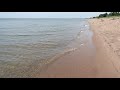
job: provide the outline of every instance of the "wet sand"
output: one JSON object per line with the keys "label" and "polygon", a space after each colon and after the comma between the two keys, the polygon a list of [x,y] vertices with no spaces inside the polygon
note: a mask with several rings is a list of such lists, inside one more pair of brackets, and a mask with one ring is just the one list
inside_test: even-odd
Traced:
{"label": "wet sand", "polygon": [[83,37],[84,41],[80,48],[76,50],[61,57],[53,62],[50,63],[43,68],[41,72],[35,75],[34,77],[49,78],[115,78],[120,77],[120,72],[119,74],[120,68],[120,59],[119,54],[120,54],[119,50],[120,42],[119,43],[120,39],[119,35],[120,33],[119,27],[120,29],[120,19],[116,19],[114,20],[110,18],[106,18],[108,19],[89,19],[88,21],[90,24],[90,31],[86,32],[88,33],[93,32],[93,36],[91,38],[89,37],[84,38]]}

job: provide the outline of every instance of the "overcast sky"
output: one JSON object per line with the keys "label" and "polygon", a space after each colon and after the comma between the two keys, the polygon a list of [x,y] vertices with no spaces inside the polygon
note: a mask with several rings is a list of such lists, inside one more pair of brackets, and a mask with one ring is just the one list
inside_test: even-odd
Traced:
{"label": "overcast sky", "polygon": [[0,12],[0,18],[87,18],[99,15],[99,14],[106,13],[104,12]]}

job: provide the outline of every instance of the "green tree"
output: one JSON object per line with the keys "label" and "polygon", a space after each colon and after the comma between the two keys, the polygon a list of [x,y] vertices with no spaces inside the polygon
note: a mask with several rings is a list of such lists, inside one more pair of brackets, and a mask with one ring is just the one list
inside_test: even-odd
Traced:
{"label": "green tree", "polygon": [[120,16],[120,12],[109,12],[111,13],[107,13],[101,14],[95,18],[101,18],[111,16]]}

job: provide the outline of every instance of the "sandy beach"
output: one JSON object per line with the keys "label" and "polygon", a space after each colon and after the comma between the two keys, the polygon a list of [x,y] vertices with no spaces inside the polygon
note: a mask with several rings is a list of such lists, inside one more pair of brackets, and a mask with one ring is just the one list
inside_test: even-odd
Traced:
{"label": "sandy beach", "polygon": [[93,19],[89,20],[90,25],[92,30],[94,33],[93,40],[97,50],[95,58],[97,71],[98,71],[97,76],[98,77],[113,78],[120,77],[119,70],[120,65],[120,61],[118,60],[120,60],[119,56],[116,51],[117,50],[118,50],[120,43],[118,39],[120,30],[119,31],[120,25],[119,27],[120,21],[119,23],[120,19],[118,18],[104,18],[100,19]]}
{"label": "sandy beach", "polygon": [[97,51],[96,53],[96,57],[95,59],[97,67],[99,72],[97,76],[98,77],[112,77],[110,78],[120,77],[120,59],[119,55],[120,51],[119,46],[120,48],[120,39],[119,41],[120,35],[120,25],[119,27],[120,23],[120,19],[116,17],[114,18],[107,18],[97,19],[93,19],[89,20],[90,25],[92,30],[93,30],[94,34],[94,36],[93,40],[95,43]]}
{"label": "sandy beach", "polygon": [[[93,32],[92,40],[91,43],[91,47],[89,41],[90,41],[89,38],[84,39],[83,45],[80,46],[82,47],[74,51],[63,56],[51,63],[50,63],[43,68],[41,72],[34,76],[34,77],[53,78],[115,78],[120,77],[120,47],[119,49],[120,43],[120,19],[118,18],[113,19],[111,18],[106,18],[102,19],[89,19],[88,21],[90,25],[90,31]],[[86,42],[88,43],[85,43]]]}

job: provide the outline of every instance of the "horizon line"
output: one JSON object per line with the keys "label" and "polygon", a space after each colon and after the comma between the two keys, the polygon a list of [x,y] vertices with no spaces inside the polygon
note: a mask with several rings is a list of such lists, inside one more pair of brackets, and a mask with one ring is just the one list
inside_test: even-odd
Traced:
{"label": "horizon line", "polygon": [[[32,16],[31,18],[24,17],[24,18],[18,17],[18,18],[13,18],[13,17],[10,18],[10,17],[9,18],[8,17],[7,18],[0,18],[0,19],[45,19],[45,18],[39,18],[38,16],[37,18],[33,18]],[[62,17],[58,17],[56,19],[59,19],[59,18],[62,19]],[[48,18],[48,19],[55,19],[55,18]],[[79,18],[79,19],[85,19],[85,18]],[[68,17],[68,19],[73,19]],[[63,18],[63,19],[66,19],[66,18]],[[91,18],[90,16],[89,18]],[[47,18],[47,17],[46,17]],[[74,18],[74,17],[73,17]],[[77,19],[77,18],[76,18]]]}

